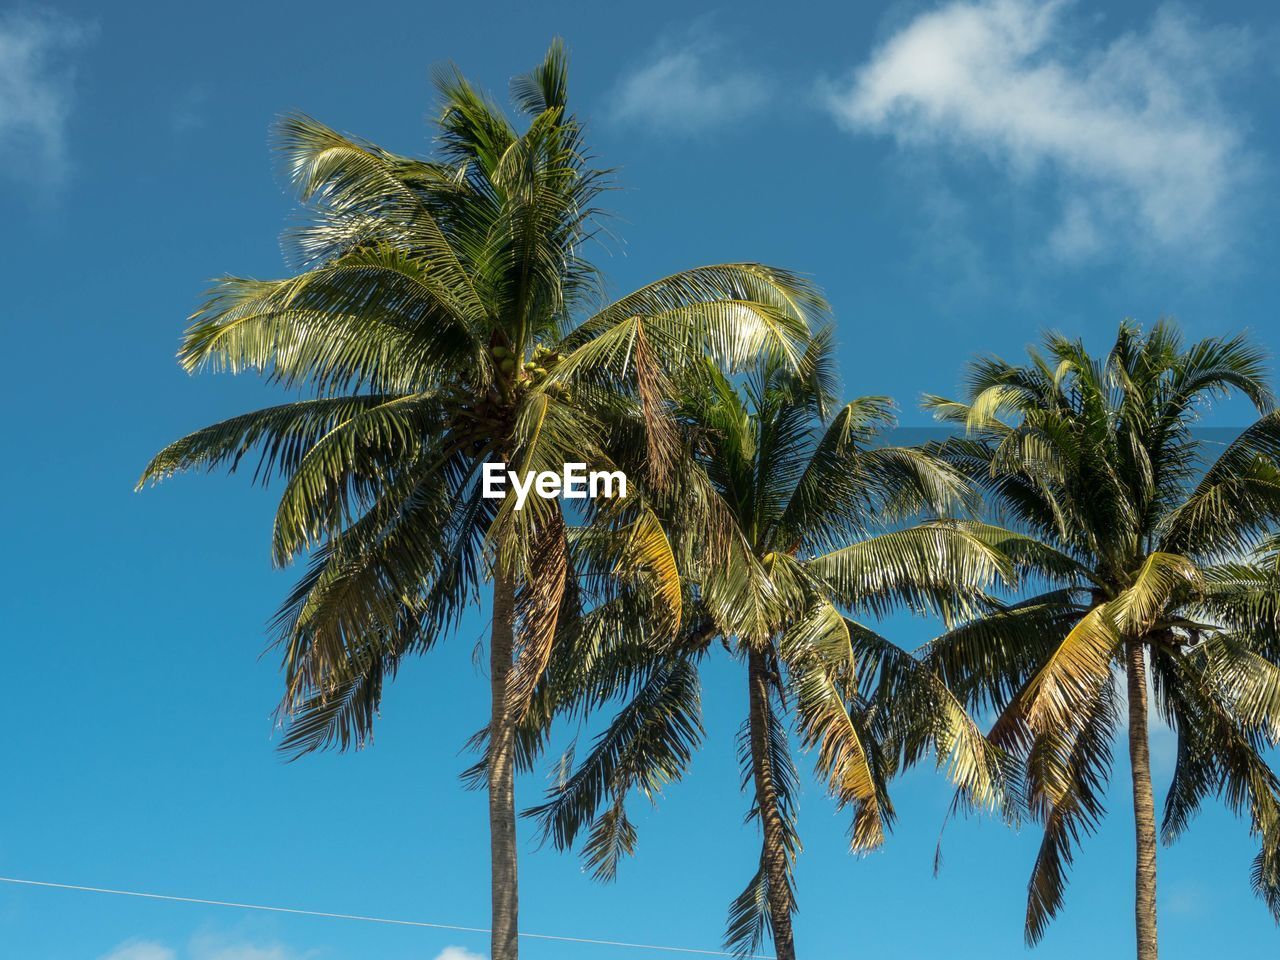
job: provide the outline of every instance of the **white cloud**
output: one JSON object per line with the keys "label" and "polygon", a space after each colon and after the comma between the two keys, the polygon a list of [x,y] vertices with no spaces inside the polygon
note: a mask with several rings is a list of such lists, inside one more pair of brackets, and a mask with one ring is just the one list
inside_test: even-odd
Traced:
{"label": "white cloud", "polygon": [[262,946],[240,943],[230,944],[218,943],[207,940],[199,940],[192,944],[189,953],[191,960],[295,960],[299,955],[279,945]]}
{"label": "white cloud", "polygon": [[21,182],[49,186],[64,178],[68,170],[67,125],[74,101],[74,67],[70,55],[88,39],[90,29],[78,22],[52,13],[12,11],[0,14],[0,172]]}
{"label": "white cloud", "polygon": [[902,146],[975,152],[996,161],[1020,184],[1050,183],[1061,193],[1061,218],[1046,240],[1052,252],[1068,260],[1097,254],[1122,237],[1161,249],[1198,249],[1219,238],[1248,165],[1241,129],[1221,108],[1221,83],[1248,59],[1250,41],[1245,31],[1201,27],[1173,8],[1161,8],[1144,31],[1121,34],[1104,45],[1082,43],[1080,26],[1064,16],[1067,0],[959,0],[917,17],[889,38],[848,82],[828,89],[828,105],[849,130],[893,135]]}
{"label": "white cloud", "polygon": [[481,954],[474,953],[461,947],[455,946],[447,946],[434,960],[486,960]]}
{"label": "white cloud", "polygon": [[727,64],[723,45],[715,40],[697,36],[679,46],[661,45],[653,51],[646,62],[622,78],[614,94],[611,112],[617,121],[645,126],[664,133],[693,134],[710,127],[726,125],[742,119],[764,105],[768,97],[767,87],[762,77]]}
{"label": "white cloud", "polygon": [[109,953],[102,956],[99,960],[176,960],[176,954],[170,949],[161,944],[155,942],[134,940],[122,944]]}
{"label": "white cloud", "polygon": [[[230,942],[205,936],[194,938],[186,951],[180,953],[161,943],[150,941],[132,940],[122,944],[109,953],[102,956],[98,960],[300,960],[301,955],[278,944],[261,945],[239,942]],[[467,960],[463,955],[450,960]]]}

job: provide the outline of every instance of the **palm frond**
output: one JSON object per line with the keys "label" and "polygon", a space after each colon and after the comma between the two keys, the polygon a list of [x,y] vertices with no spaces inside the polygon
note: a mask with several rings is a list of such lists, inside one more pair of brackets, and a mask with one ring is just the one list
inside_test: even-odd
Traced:
{"label": "palm frond", "polygon": [[1104,693],[1087,701],[1084,712],[1066,729],[1041,737],[1028,764],[1041,785],[1037,792],[1044,804],[1044,837],[1029,881],[1025,931],[1028,946],[1038,943],[1063,904],[1068,871],[1074,860],[1074,853],[1084,836],[1093,831],[1104,812],[1102,805],[1111,763],[1111,742],[1118,717],[1113,687],[1108,683],[1098,689]]}
{"label": "palm frond", "polygon": [[[581,829],[595,830],[600,807],[608,797],[618,806],[633,788],[652,801],[665,785],[681,778],[704,732],[700,720],[700,695],[695,666],[684,659],[665,660],[652,667],[640,691],[618,713],[571,776],[549,790],[547,801],[524,814],[538,821],[542,835],[560,849],[571,849]],[[599,878],[608,878],[616,869],[616,859],[606,851],[623,852],[631,845],[601,844],[592,846],[592,870]],[[621,815],[613,813],[614,824],[601,830],[622,828]]]}
{"label": "palm frond", "polygon": [[1110,604],[1101,604],[1091,610],[1079,620],[1032,679],[1022,694],[1030,726],[1040,734],[1068,727],[1076,714],[1085,709],[1097,690],[1110,677],[1113,661],[1122,642]]}

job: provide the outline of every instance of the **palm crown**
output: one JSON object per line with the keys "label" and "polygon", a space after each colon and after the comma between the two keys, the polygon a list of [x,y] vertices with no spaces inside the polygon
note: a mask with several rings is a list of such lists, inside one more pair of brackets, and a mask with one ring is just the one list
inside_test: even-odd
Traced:
{"label": "palm crown", "polygon": [[259,450],[258,477],[284,479],[272,540],[278,563],[309,555],[309,568],[276,617],[286,676],[287,750],[361,744],[369,735],[385,681],[405,655],[424,649],[458,622],[488,571],[494,578],[493,711],[488,729],[489,782],[495,834],[502,833],[503,884],[495,881],[494,958],[514,957],[514,828],[510,807],[512,738],[551,657],[558,616],[567,599],[569,537],[559,503],[532,497],[524,508],[483,497],[478,477],[484,462],[503,461],[519,472],[561,469],[566,462],[632,467],[638,493],[623,503],[587,505],[587,520],[629,532],[624,560],[666,578],[679,622],[679,588],[667,539],[645,506],[644,485],[662,483],[674,448],[664,393],[668,377],[704,353],[732,366],[763,351],[795,364],[824,303],[806,280],[750,262],[703,267],[665,278],[598,309],[600,281],[583,249],[593,234],[605,173],[590,166],[581,126],[568,110],[566,54],[556,42],[539,68],[512,83],[513,99],[528,121],[521,131],[453,69],[439,73],[438,156],[427,160],[398,156],[298,115],[280,123],[278,148],[312,220],[287,236],[304,270],[283,280],[223,279],[194,319],[178,356],[185,369],[255,370],[283,387],[313,390],[314,396],[214,424],[165,448],[146,469],[142,484],[187,469],[235,468],[250,451]]}
{"label": "palm crown", "polygon": [[[1147,744],[1148,678],[1156,709],[1178,734],[1178,759],[1165,804],[1163,832],[1166,843],[1181,834],[1204,799],[1216,795],[1247,816],[1263,847],[1254,865],[1254,887],[1280,916],[1280,785],[1263,754],[1280,736],[1279,552],[1268,536],[1280,518],[1280,425],[1260,352],[1243,337],[1205,340],[1186,346],[1171,323],[1162,322],[1146,333],[1125,322],[1107,356],[1092,358],[1080,343],[1052,334],[1024,366],[989,358],[972,364],[965,401],[929,400],[941,419],[964,426],[966,435],[943,443],[939,452],[983,486],[1013,532],[988,536],[1047,591],[975,618],[926,647],[923,660],[973,709],[999,711],[988,738],[1014,762],[1022,813],[1043,824],[1044,838],[1030,882],[1026,924],[1028,941],[1036,941],[1059,908],[1074,847],[1102,815],[1113,738],[1126,706],[1137,830],[1137,921],[1140,958],[1155,957],[1155,823]],[[1192,433],[1209,400],[1242,393],[1261,416],[1215,454]]]}
{"label": "palm crown", "polygon": [[[882,443],[893,412],[885,397],[860,397],[833,412],[831,363],[826,333],[817,336],[795,370],[765,359],[740,387],[709,365],[692,372],[682,384],[679,423],[691,449],[686,471],[674,483],[676,500],[713,518],[699,524],[675,523],[673,529],[699,531],[676,542],[686,576],[686,628],[676,637],[645,635],[646,617],[632,630],[605,604],[591,611],[575,657],[579,668],[562,696],[573,705],[597,705],[620,693],[627,701],[581,762],[553,788],[547,802],[531,811],[557,846],[568,847],[585,830],[584,858],[597,877],[611,879],[636,840],[625,806],[632,789],[651,797],[684,771],[701,739],[697,668],[716,640],[745,666],[750,708],[739,740],[745,779],[763,835],[759,869],[730,909],[726,944],[742,955],[760,949],[767,927],[779,957],[795,957],[791,920],[795,907],[792,866],[800,845],[796,833],[796,778],[785,717],[792,711],[802,745],[815,748],[818,773],[839,803],[853,808],[853,848],[866,850],[881,843],[892,812],[884,784],[894,765],[865,710],[868,690],[883,668],[911,674],[910,658],[843,612],[879,613],[898,603],[937,610],[980,599],[982,586],[1003,571],[998,553],[968,531],[943,522],[888,530],[895,518],[949,509],[966,501],[969,487],[957,472],[922,451]],[[928,744],[946,755],[961,754],[965,789],[989,797],[998,775],[981,734],[954,700],[940,709],[935,699]],[[715,544],[702,539],[708,529],[718,534]]]}

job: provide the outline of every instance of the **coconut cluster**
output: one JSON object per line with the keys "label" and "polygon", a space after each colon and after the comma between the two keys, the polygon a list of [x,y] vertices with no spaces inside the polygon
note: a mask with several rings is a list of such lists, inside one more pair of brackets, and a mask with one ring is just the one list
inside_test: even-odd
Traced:
{"label": "coconut cluster", "polygon": [[568,399],[568,390],[563,384],[546,381],[561,357],[558,352],[542,345],[536,345],[531,356],[522,360],[510,349],[500,344],[492,347],[490,351],[500,372],[507,376],[516,375],[516,379],[523,381],[529,386],[536,386],[544,384],[547,392],[562,399]]}

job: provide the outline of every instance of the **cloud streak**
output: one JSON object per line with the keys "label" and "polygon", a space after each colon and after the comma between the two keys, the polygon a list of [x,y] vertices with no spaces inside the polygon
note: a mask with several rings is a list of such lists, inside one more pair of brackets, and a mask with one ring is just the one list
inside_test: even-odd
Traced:
{"label": "cloud streak", "polygon": [[[262,945],[238,942],[228,942],[205,936],[194,938],[185,952],[179,952],[162,943],[142,940],[132,940],[121,944],[98,960],[303,960],[301,955],[278,944]],[[447,960],[466,960],[465,956]]]}
{"label": "cloud streak", "polygon": [[72,55],[88,40],[91,30],[82,23],[52,13],[31,11],[0,13],[0,174],[24,185],[51,187],[64,180],[69,170],[67,127],[74,103],[75,66]]}
{"label": "cloud streak", "polygon": [[614,119],[621,123],[646,127],[658,132],[688,135],[738,122],[764,106],[768,99],[768,86],[761,77],[745,70],[725,65],[722,43],[698,35],[679,46],[659,45],[648,59],[621,79],[612,98],[611,111]]}
{"label": "cloud streak", "polygon": [[134,940],[120,945],[110,952],[102,956],[98,960],[176,960],[176,955],[173,950],[157,942]]}
{"label": "cloud streak", "polygon": [[[224,940],[207,936],[199,936],[192,940],[185,951],[176,950],[161,942],[137,939],[123,943],[97,960],[305,960],[305,956],[278,944],[257,944]],[[445,947],[433,960],[485,960],[484,956],[461,947],[451,945]]]}
{"label": "cloud streak", "polygon": [[1172,8],[1161,8],[1144,31],[1121,34],[1105,44],[1079,44],[1080,28],[1064,16],[1070,5],[1064,0],[961,0],[916,17],[882,44],[847,82],[827,89],[827,106],[843,126],[854,132],[892,136],[903,148],[987,156],[1019,183],[1049,182],[1061,197],[1059,220],[1045,242],[1062,259],[1079,260],[1106,250],[1118,235],[1159,250],[1190,250],[1220,238],[1249,159],[1241,130],[1221,108],[1221,83],[1248,58],[1249,38],[1242,30],[1205,29]]}

